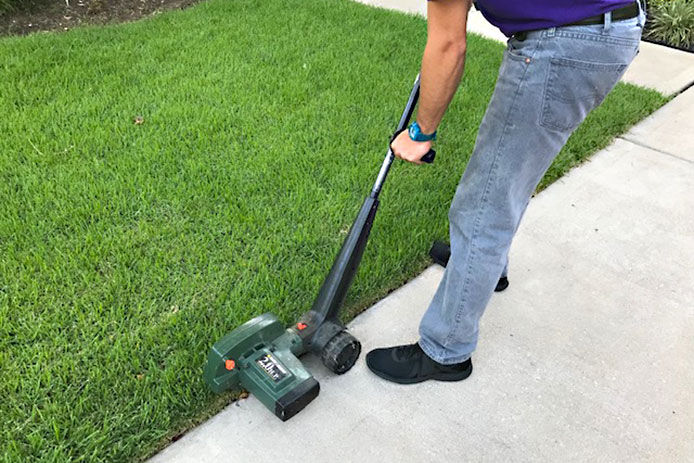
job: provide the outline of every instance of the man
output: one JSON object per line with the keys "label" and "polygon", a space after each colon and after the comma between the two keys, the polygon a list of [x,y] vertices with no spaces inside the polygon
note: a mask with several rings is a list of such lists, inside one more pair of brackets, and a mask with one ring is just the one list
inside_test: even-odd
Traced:
{"label": "man", "polygon": [[[376,374],[390,381],[406,384],[429,380],[459,381],[472,373],[471,355],[477,345],[479,321],[496,286],[502,289],[507,275],[509,247],[534,189],[573,131],[617,83],[637,53],[645,17],[639,3],[632,0],[480,0],[475,3],[486,18],[509,37],[494,92],[480,127],[473,153],[457,189],[449,211],[451,255],[442,280],[419,326],[420,340],[413,344],[373,350],[366,357],[367,366]],[[421,93],[416,121],[392,142],[393,153],[399,158],[417,164],[430,149],[438,126],[457,88],[463,72],[466,52],[466,22],[472,0],[431,0],[428,4],[428,38],[421,64]]]}

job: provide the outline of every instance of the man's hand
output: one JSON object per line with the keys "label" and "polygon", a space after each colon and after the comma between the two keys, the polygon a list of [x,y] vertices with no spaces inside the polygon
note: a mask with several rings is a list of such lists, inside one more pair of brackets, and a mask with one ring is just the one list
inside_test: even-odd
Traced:
{"label": "man's hand", "polygon": [[404,130],[395,138],[391,144],[391,148],[395,156],[403,160],[416,164],[422,164],[421,158],[428,153],[432,146],[432,141],[428,141],[420,142],[411,140],[407,130]]}

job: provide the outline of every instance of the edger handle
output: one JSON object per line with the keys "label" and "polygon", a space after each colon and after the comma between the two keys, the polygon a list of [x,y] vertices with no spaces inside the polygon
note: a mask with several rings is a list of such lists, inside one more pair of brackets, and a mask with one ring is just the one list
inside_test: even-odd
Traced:
{"label": "edger handle", "polygon": [[[400,119],[396,130],[392,139],[406,128],[413,112],[419,96],[420,84],[420,75],[418,74],[415,80],[406,105]],[[387,153],[371,192],[371,197],[376,199],[379,195],[384,182],[392,164],[395,158],[389,143],[389,145]],[[431,150],[422,158],[422,162],[429,163],[433,162],[435,155],[435,151]]]}
{"label": "edger handle", "polygon": [[424,155],[421,159],[422,162],[428,163],[430,164],[434,162],[436,151],[432,149],[430,149],[428,153]]}
{"label": "edger handle", "polygon": [[[432,149],[430,149],[420,160],[425,163],[426,163],[430,164],[434,162],[436,151]],[[398,135],[404,131],[405,129],[397,131],[396,131],[391,138],[390,141],[389,147]],[[389,149],[389,153],[391,153],[393,149]],[[416,98],[414,101],[416,102]]]}

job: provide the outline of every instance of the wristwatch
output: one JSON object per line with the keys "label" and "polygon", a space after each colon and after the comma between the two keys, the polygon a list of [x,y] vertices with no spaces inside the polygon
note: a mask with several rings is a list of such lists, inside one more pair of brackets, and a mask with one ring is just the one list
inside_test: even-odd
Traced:
{"label": "wristwatch", "polygon": [[421,129],[417,122],[415,121],[410,124],[408,131],[411,140],[421,142],[428,141],[436,139],[436,131],[430,134],[426,134],[422,133]]}

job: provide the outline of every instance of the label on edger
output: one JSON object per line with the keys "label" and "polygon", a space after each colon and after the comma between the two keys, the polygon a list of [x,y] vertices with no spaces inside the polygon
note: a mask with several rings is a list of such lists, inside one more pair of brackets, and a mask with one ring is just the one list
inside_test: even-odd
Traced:
{"label": "label on edger", "polygon": [[268,353],[256,360],[256,362],[261,368],[274,382],[278,382],[288,375],[287,371],[275,357]]}

